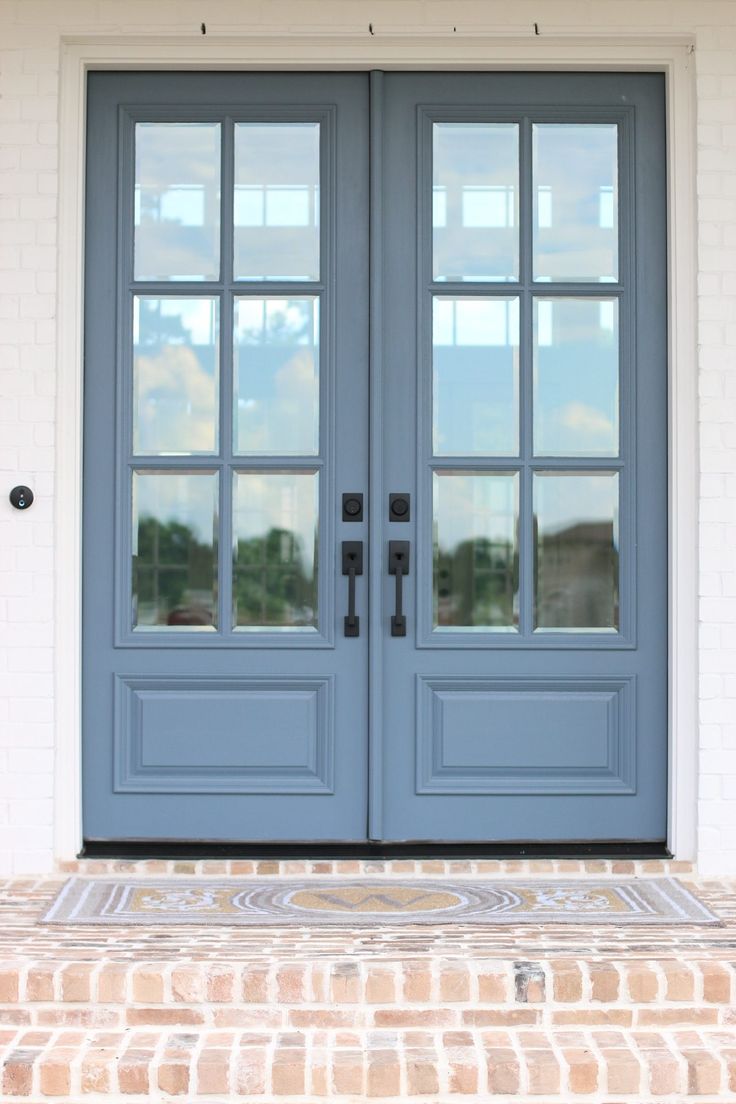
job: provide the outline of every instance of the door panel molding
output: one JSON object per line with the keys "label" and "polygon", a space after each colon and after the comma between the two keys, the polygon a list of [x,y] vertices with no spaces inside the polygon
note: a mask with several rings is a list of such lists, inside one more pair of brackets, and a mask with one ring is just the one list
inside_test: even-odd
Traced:
{"label": "door panel molding", "polygon": [[[521,676],[502,678],[417,676],[416,787],[417,794],[505,795],[556,794],[633,794],[636,790],[635,724],[636,676],[616,678],[533,679]],[[494,708],[497,714],[498,737],[488,743],[507,764],[471,761],[463,748],[475,722],[487,735],[494,730]],[[598,723],[594,747],[580,747],[573,738],[576,715],[584,711]],[[544,743],[554,737],[563,745],[567,737],[569,762],[561,766],[544,761]],[[543,724],[552,728],[543,732]]]}
{"label": "door panel molding", "polygon": [[[115,676],[116,706],[113,739],[114,793],[264,794],[334,793],[334,677],[291,679],[272,677],[247,678],[127,677]],[[227,717],[219,721],[217,713],[224,700],[240,713],[240,738],[254,745],[251,764],[216,762],[218,739],[230,726]],[[180,720],[193,710],[198,711],[205,744],[190,763],[172,761],[172,751],[181,745]],[[154,731],[147,740],[146,718],[151,711],[170,714],[163,743]]]}

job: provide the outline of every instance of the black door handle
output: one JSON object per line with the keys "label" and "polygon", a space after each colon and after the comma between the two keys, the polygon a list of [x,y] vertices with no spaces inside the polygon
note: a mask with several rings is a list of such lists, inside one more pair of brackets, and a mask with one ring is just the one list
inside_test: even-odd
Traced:
{"label": "black door handle", "polygon": [[359,637],[359,618],[356,612],[356,576],[363,574],[363,544],[359,541],[342,541],[342,574],[348,576],[348,612],[344,619],[344,636],[349,637]]}
{"label": "black door handle", "polygon": [[403,612],[403,577],[409,574],[410,560],[410,545],[408,541],[389,541],[389,556],[388,569],[390,574],[396,576],[395,611],[391,618],[391,635],[395,637],[406,637],[406,618]]}

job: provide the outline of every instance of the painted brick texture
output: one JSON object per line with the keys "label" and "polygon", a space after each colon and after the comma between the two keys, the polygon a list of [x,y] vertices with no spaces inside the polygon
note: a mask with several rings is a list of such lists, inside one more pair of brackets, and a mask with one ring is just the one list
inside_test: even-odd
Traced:
{"label": "painted brick texture", "polygon": [[[59,58],[62,37],[103,36],[198,37],[204,6],[191,0],[0,0],[0,872],[43,872],[53,866],[54,660],[53,643],[56,307],[57,256],[56,241]],[[537,20],[542,34],[640,32],[650,35],[689,34],[696,44],[693,63],[697,74],[698,347],[700,450],[700,591],[699,865],[701,872],[736,872],[736,361],[736,5],[727,0],[560,0],[503,2],[495,0],[210,0],[205,9],[209,35],[292,32],[366,34],[369,21],[377,33],[438,33],[450,30],[526,35]],[[24,516],[10,509],[6,493],[17,482],[29,483],[37,494],[33,510]]]}

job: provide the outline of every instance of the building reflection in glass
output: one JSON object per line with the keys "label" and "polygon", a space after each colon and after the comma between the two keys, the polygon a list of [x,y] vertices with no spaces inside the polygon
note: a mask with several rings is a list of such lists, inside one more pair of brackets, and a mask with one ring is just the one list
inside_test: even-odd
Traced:
{"label": "building reflection in glass", "polygon": [[320,125],[316,123],[238,123],[235,127],[233,220],[234,226],[234,277],[239,280],[294,280],[314,281],[320,278],[319,206],[320,202]]}
{"label": "building reflection in glass", "polygon": [[135,129],[134,251],[134,276],[136,280],[218,280],[220,272],[220,125],[216,123],[178,123],[137,123]]}
{"label": "building reflection in glass", "polygon": [[442,122],[433,125],[433,182],[432,205],[433,243],[433,276],[436,281],[500,281],[517,279],[519,246],[518,211],[519,150],[517,124],[461,123]]}
{"label": "building reflection in glass", "polygon": [[614,631],[619,628],[618,473],[600,473],[539,473],[534,477],[535,541],[535,629],[540,630],[577,630]]}

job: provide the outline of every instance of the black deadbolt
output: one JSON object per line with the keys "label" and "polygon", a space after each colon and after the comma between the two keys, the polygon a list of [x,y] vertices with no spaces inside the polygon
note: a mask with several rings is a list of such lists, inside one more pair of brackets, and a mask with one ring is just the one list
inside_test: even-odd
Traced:
{"label": "black deadbolt", "polygon": [[342,520],[345,522],[359,522],[363,520],[363,494],[358,492],[353,493],[345,493],[342,497]]}
{"label": "black deadbolt", "polygon": [[10,501],[13,507],[19,510],[24,510],[30,507],[35,499],[32,491],[28,486],[19,485],[12,489],[9,496]]}
{"label": "black deadbolt", "polygon": [[391,493],[389,496],[389,520],[399,522],[408,522],[410,519],[410,495],[407,493]]}

